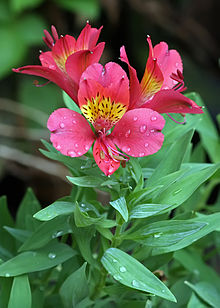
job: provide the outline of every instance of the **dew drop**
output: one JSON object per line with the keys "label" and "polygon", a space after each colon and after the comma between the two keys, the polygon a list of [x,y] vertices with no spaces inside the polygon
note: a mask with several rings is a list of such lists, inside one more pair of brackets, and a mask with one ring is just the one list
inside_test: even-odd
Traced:
{"label": "dew drop", "polygon": [[75,146],[77,149],[79,145],[76,143]]}
{"label": "dew drop", "polygon": [[10,273],[5,273],[5,277],[10,277],[11,276]]}
{"label": "dew drop", "polygon": [[128,146],[127,151],[128,152],[130,152],[130,148]]}
{"label": "dew drop", "polygon": [[[108,173],[112,173],[114,170],[111,166],[108,171],[110,172]],[[110,175],[109,174],[109,176],[110,176]]]}
{"label": "dew drop", "polygon": [[60,150],[61,148],[60,144],[59,146],[58,144],[56,147],[57,150]]}
{"label": "dew drop", "polygon": [[155,238],[159,238],[162,234],[163,233],[156,233],[152,236]]}
{"label": "dew drop", "polygon": [[143,126],[140,126],[139,130],[142,134],[143,133],[145,132],[147,127],[145,126],[147,125],[142,125]]}
{"label": "dew drop", "polygon": [[138,118],[136,116],[132,119],[135,121],[137,121]]}
{"label": "dew drop", "polygon": [[131,132],[130,128],[125,134],[125,137],[129,137],[129,136]]}
{"label": "dew drop", "polygon": [[76,153],[73,151],[68,151],[68,155],[72,157],[75,157]]}
{"label": "dew drop", "polygon": [[59,231],[55,232],[52,236],[52,238],[56,238],[62,236],[63,232],[62,231]]}
{"label": "dew drop", "polygon": [[176,67],[180,66],[179,65],[178,61],[176,64]]}
{"label": "dew drop", "polygon": [[139,153],[139,157],[142,157],[146,154],[142,152],[143,153]]}
{"label": "dew drop", "polygon": [[49,69],[55,69],[55,66],[53,65],[49,65]]}
{"label": "dew drop", "polygon": [[65,124],[64,123],[60,123],[60,128],[64,128],[65,126]]}
{"label": "dew drop", "polygon": [[157,117],[156,116],[152,116],[151,119],[151,121],[156,121],[157,119]]}
{"label": "dew drop", "polygon": [[131,283],[133,287],[139,287],[139,282],[135,280],[131,280],[133,281]]}
{"label": "dew drop", "polygon": [[115,259],[113,259],[113,262],[115,263],[119,262]]}
{"label": "dew drop", "polygon": [[165,293],[165,291],[166,290],[162,289],[162,293]]}
{"label": "dew drop", "polygon": [[148,132],[147,131],[146,136],[150,136],[150,133]]}
{"label": "dew drop", "polygon": [[130,148],[126,146],[123,146],[122,149],[123,152],[129,152],[130,150]]}
{"label": "dew drop", "polygon": [[145,144],[146,149],[149,145],[148,143],[145,143]]}
{"label": "dew drop", "polygon": [[71,123],[76,124],[76,121],[74,120],[71,121],[73,122]]}
{"label": "dew drop", "polygon": [[183,190],[181,188],[173,192],[173,195],[175,195],[181,192]]}
{"label": "dew drop", "polygon": [[80,206],[84,208],[85,206],[86,208],[86,205],[82,203]]}
{"label": "dew drop", "polygon": [[83,154],[79,151],[77,154],[80,156]]}
{"label": "dew drop", "polygon": [[56,254],[52,253],[49,253],[48,256],[50,259],[55,259],[56,258]]}
{"label": "dew drop", "polygon": [[127,271],[127,269],[123,266],[122,265],[119,269],[121,273],[122,272],[123,273]]}
{"label": "dew drop", "polygon": [[85,147],[84,147],[87,152],[90,148],[90,146],[89,145],[85,145]]}
{"label": "dew drop", "polygon": [[151,134],[152,133],[156,131],[153,129],[150,130]]}
{"label": "dew drop", "polygon": [[119,275],[115,274],[114,276],[113,274],[113,278],[116,280],[121,280],[123,278]]}

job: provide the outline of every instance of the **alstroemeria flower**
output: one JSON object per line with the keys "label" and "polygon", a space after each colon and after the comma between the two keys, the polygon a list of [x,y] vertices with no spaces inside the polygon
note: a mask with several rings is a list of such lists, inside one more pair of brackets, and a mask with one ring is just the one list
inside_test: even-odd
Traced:
{"label": "alstroemeria flower", "polygon": [[[161,115],[151,109],[145,108],[128,110],[129,104],[129,80],[124,70],[117,63],[109,62],[104,68],[100,63],[90,65],[82,75],[79,85],[78,99],[79,105],[83,115],[66,108],[57,109],[50,115],[47,126],[51,133],[51,141],[56,149],[66,156],[77,157],[83,155],[88,151],[94,142],[93,152],[94,158],[98,166],[106,175],[110,175],[129,159],[128,155],[135,157],[147,156],[156,152],[161,148],[164,138],[161,132],[164,126],[165,121]],[[88,120],[94,128],[94,133],[87,121]],[[123,153],[118,150],[116,146],[120,149]]]}
{"label": "alstroemeria flower", "polygon": [[149,54],[144,74],[140,83],[139,84],[136,71],[129,63],[124,46],[120,50],[120,59],[128,65],[130,78],[130,100],[129,109],[138,108],[149,108],[160,113],[179,113],[183,115],[186,113],[203,113],[200,106],[180,93],[185,90],[182,72],[183,72],[183,68],[181,58],[179,54],[176,50],[168,50],[168,46],[165,42],[161,42],[154,47],[152,45],[150,37],[148,35],[147,40],[149,47]]}
{"label": "alstroemeria flower", "polygon": [[44,41],[51,50],[52,51],[42,52],[39,57],[42,65],[31,65],[12,70],[15,72],[43,77],[56,84],[61,88],[77,103],[77,96],[79,80],[84,70],[90,65],[99,61],[103,51],[105,42],[103,42],[96,45],[102,28],[97,29],[91,27],[88,22],[80,34],[77,40],[71,35],[59,36],[54,26],[51,27],[52,36],[47,30],[44,30],[45,37],[43,37]]}

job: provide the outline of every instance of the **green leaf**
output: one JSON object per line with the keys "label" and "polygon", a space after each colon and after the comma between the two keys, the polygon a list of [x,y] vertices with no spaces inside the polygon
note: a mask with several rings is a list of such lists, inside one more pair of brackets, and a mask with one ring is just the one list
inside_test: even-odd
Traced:
{"label": "green leaf", "polygon": [[60,216],[58,217],[57,217],[52,220],[42,223],[35,231],[24,243],[19,249],[19,252],[27,250],[34,250],[42,247],[48,243],[50,241],[65,234],[72,233],[72,230],[70,224],[70,217],[68,216]]}
{"label": "green leaf", "polygon": [[3,308],[8,308],[8,304],[11,290],[12,282],[12,278],[2,278],[1,276],[0,281],[0,307]]}
{"label": "green leaf", "polygon": [[19,207],[16,217],[16,227],[19,229],[29,230],[31,231],[35,230],[38,225],[37,221],[33,219],[33,215],[38,211],[41,209],[40,205],[33,192],[31,189],[28,189]]}
{"label": "green leaf", "polygon": [[64,215],[68,215],[73,213],[74,212],[75,204],[74,202],[64,201],[55,201],[54,203],[36,213],[33,217],[39,220],[44,221],[48,221],[58,216]]}
{"label": "green leaf", "polygon": [[219,308],[220,299],[220,295],[219,292],[215,287],[215,286],[207,282],[200,282],[194,285],[187,281],[185,281],[185,284],[191,288],[195,293],[207,303],[213,307],[218,308]]}
{"label": "green leaf", "polygon": [[98,187],[102,185],[105,180],[105,178],[103,177],[91,176],[73,177],[67,176],[67,179],[72,183],[78,186],[85,187]]}
{"label": "green leaf", "polygon": [[31,231],[19,229],[7,227],[8,226],[4,226],[4,229],[13,237],[23,243],[23,242],[28,239],[27,238],[31,236],[32,232]]}
{"label": "green leaf", "polygon": [[129,239],[143,243],[145,245],[152,247],[170,247],[184,239],[187,239],[188,236],[192,235],[197,232],[204,227],[207,223],[198,222],[178,220],[172,220],[168,221],[163,221],[155,222],[146,226],[140,228],[132,234],[131,230],[127,236],[125,233],[124,238]]}
{"label": "green leaf", "polygon": [[136,182],[137,184],[142,176],[142,169],[139,162],[137,158],[132,158],[134,157],[130,158],[129,163],[130,163],[132,167],[131,169],[132,175],[134,179]]}
{"label": "green leaf", "polygon": [[31,291],[29,282],[28,277],[27,275],[23,275],[21,276],[15,277],[13,281],[11,292],[9,301],[8,308],[16,308],[20,307],[25,308],[31,308],[31,304],[32,300]]}
{"label": "green leaf", "polygon": [[86,268],[86,263],[84,263],[78,270],[73,273],[65,280],[60,289],[60,295],[62,299],[65,308],[75,307],[84,299],[88,296],[89,291],[88,284],[85,272]]}
{"label": "green leaf", "polygon": [[109,202],[111,206],[117,210],[121,215],[125,221],[126,223],[128,220],[128,211],[126,201],[124,197],[122,197],[118,199],[113,201]]}
{"label": "green leaf", "polygon": [[64,262],[76,254],[74,250],[68,246],[62,243],[53,242],[45,247],[35,251],[30,251],[21,253],[13,258],[7,261],[0,265],[0,276],[6,277],[15,276],[21,275],[26,273],[44,270],[55,266],[59,264]]}
{"label": "green leaf", "polygon": [[[219,156],[220,150],[220,143],[219,134],[206,108],[204,110],[204,114],[202,114],[201,121],[197,129],[200,135],[203,146],[207,152],[212,162],[216,163],[220,161],[220,154]],[[201,98],[199,94],[195,93],[191,93],[187,95],[187,96],[201,106],[204,106],[204,103]]]}
{"label": "green leaf", "polygon": [[120,250],[116,248],[109,248],[104,254],[101,260],[102,263],[105,268],[118,282],[131,288],[154,294],[165,299],[176,302],[176,300],[174,296],[164,284],[151,272],[144,266],[139,262],[131,256]]}
{"label": "green leaf", "polygon": [[180,241],[179,242],[168,247],[163,247],[153,248],[152,253],[152,255],[156,255],[178,250],[190,245],[199,239],[210,233],[215,230],[219,227],[220,215],[220,213],[214,213],[216,214],[208,215],[204,215],[188,220],[188,222],[196,222],[206,224],[206,225],[195,233],[189,235],[185,238],[184,238]]}
{"label": "green leaf", "polygon": [[207,305],[206,305],[202,302],[200,300],[193,292],[191,296],[191,297],[188,303],[187,308],[207,308]]}
{"label": "green leaf", "polygon": [[194,170],[192,168],[192,172],[185,173],[187,174],[179,180],[175,182],[171,185],[166,188],[166,189],[159,193],[159,195],[153,199],[153,202],[163,204],[171,204],[176,206],[174,207],[176,207],[181,204],[188,199],[197,188],[205,181],[209,178],[220,168],[220,164],[215,164],[217,165],[212,165],[203,169],[199,168]]}
{"label": "green leaf", "polygon": [[80,113],[78,114],[82,114],[81,110],[78,106],[73,100],[67,93],[63,91],[62,94],[63,92],[63,99],[66,106],[68,108],[74,111]]}
{"label": "green leaf", "polygon": [[130,218],[144,218],[152,216],[159,215],[166,212],[170,210],[171,205],[161,204],[153,204],[150,203],[146,204],[140,204],[136,206],[132,209],[130,214]]}
{"label": "green leaf", "polygon": [[188,130],[184,135],[179,138],[171,145],[163,159],[158,165],[157,167],[147,182],[147,186],[152,186],[153,184],[157,184],[158,178],[160,178],[164,176],[179,170],[188,146],[192,137],[194,130]]}

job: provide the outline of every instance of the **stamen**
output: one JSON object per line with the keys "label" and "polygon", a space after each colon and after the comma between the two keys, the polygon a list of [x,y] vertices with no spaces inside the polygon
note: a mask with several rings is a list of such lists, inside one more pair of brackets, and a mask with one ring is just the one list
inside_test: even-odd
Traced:
{"label": "stamen", "polygon": [[51,28],[52,35],[55,41],[57,41],[59,38],[57,31],[55,27],[55,26],[52,25]]}
{"label": "stamen", "polygon": [[171,119],[175,122],[175,123],[184,125],[186,122],[186,118],[184,115],[184,121],[181,122],[174,119],[170,114],[166,113],[169,117]]}
{"label": "stamen", "polygon": [[53,48],[51,47],[53,47],[55,43],[54,44],[54,39],[56,42],[59,38],[57,31],[55,27],[55,26],[52,25],[51,27],[52,37],[51,34],[46,30],[44,30],[44,33],[45,37],[43,37],[43,39],[46,45],[51,49]]}

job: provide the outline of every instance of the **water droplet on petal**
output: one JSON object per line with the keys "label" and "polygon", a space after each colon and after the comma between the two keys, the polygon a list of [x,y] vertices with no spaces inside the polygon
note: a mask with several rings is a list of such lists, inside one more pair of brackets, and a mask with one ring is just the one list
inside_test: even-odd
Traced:
{"label": "water droplet on petal", "polygon": [[55,69],[55,65],[49,65],[49,69]]}
{"label": "water droplet on petal", "polygon": [[142,152],[143,153],[139,153],[139,157],[142,157],[146,154]]}
{"label": "water droplet on petal", "polygon": [[130,128],[125,134],[125,137],[129,137],[129,136],[131,132]]}
{"label": "water droplet on petal", "polygon": [[151,121],[156,121],[157,119],[157,117],[156,116],[152,116],[151,119]]}
{"label": "water droplet on petal", "polygon": [[56,254],[52,253],[49,253],[48,256],[51,260],[52,259],[56,258]]}
{"label": "water droplet on petal", "polygon": [[114,170],[111,166],[108,171],[110,172],[108,173],[112,173]]}
{"label": "water droplet on petal", "polygon": [[76,121],[74,120],[71,121],[73,122],[71,123],[76,124]]}
{"label": "water droplet on petal", "polygon": [[5,276],[6,277],[10,277],[11,276],[10,273],[6,273]]}
{"label": "water droplet on petal", "polygon": [[146,149],[149,145],[148,143],[145,143],[145,144]]}
{"label": "water droplet on petal", "polygon": [[89,145],[85,145],[85,147],[84,147],[87,152],[90,148],[90,146]]}
{"label": "water droplet on petal", "polygon": [[138,118],[136,116],[132,119],[135,121],[137,121]]}
{"label": "water droplet on petal", "polygon": [[76,143],[75,146],[77,149],[79,145]]}
{"label": "water droplet on petal", "polygon": [[58,144],[56,147],[57,150],[60,150],[61,148],[60,144],[59,146]]}
{"label": "water droplet on petal", "polygon": [[79,151],[77,154],[80,156],[83,154]]}
{"label": "water droplet on petal", "polygon": [[143,133],[146,131],[147,126],[145,125],[141,125],[139,129],[140,132]]}
{"label": "water droplet on petal", "polygon": [[139,287],[139,282],[135,280],[131,280],[133,281],[131,282],[132,286],[137,287]]}
{"label": "water droplet on petal", "polygon": [[151,129],[150,132],[153,133],[156,131],[153,129]]}
{"label": "water droplet on petal", "polygon": [[150,133],[148,132],[147,131],[146,136],[150,136]]}
{"label": "water droplet on petal", "polygon": [[121,273],[122,272],[123,273],[127,271],[127,269],[123,266],[122,265],[119,269]]}
{"label": "water droplet on petal", "polygon": [[76,155],[76,153],[74,151],[70,150],[69,152],[68,150],[68,155],[72,157],[75,157]]}
{"label": "water droplet on petal", "polygon": [[179,65],[178,61],[176,64],[176,67],[180,66]]}
{"label": "water droplet on petal", "polygon": [[64,128],[65,126],[65,124],[64,123],[60,123],[60,128]]}

